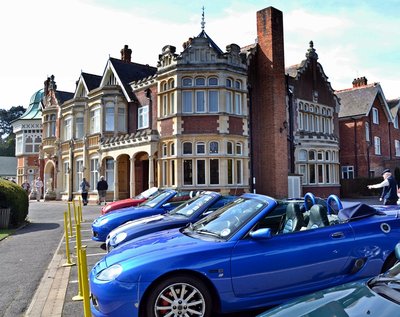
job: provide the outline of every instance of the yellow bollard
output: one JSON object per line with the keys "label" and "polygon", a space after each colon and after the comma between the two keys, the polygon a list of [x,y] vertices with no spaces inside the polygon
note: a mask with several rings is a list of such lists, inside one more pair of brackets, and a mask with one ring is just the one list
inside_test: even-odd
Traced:
{"label": "yellow bollard", "polygon": [[70,233],[70,237],[73,237],[72,220],[71,213],[71,204],[72,203],[68,202],[68,209],[69,225]]}
{"label": "yellow bollard", "polygon": [[76,225],[76,249],[77,253],[78,273],[78,295],[75,296],[71,299],[74,301],[78,301],[83,300],[82,285],[81,266],[82,265],[81,260],[80,254],[81,246],[81,240],[80,225],[78,222]]}
{"label": "yellow bollard", "polygon": [[77,207],[75,201],[73,201],[73,205],[74,215],[75,224],[81,223],[79,222],[80,218],[78,214]]}
{"label": "yellow bollard", "polygon": [[84,316],[87,317],[91,317],[90,302],[90,293],[88,279],[87,265],[87,261],[86,248],[82,248],[80,251],[81,265],[82,286],[83,292],[83,300]]}
{"label": "yellow bollard", "polygon": [[79,206],[78,204],[79,216],[80,222],[83,222],[82,208],[82,204],[81,197],[79,197]]}
{"label": "yellow bollard", "polygon": [[65,236],[66,250],[67,262],[61,266],[65,267],[68,266],[72,266],[76,264],[72,262],[70,256],[69,240],[68,231],[68,223],[67,212],[64,212],[64,222]]}

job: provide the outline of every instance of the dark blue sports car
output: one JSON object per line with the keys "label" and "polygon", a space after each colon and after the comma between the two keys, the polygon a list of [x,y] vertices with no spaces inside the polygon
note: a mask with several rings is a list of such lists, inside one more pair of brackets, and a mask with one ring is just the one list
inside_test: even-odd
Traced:
{"label": "dark blue sports car", "polygon": [[131,221],[111,231],[106,240],[106,247],[108,251],[116,247],[121,244],[143,235],[162,230],[183,227],[189,223],[193,223],[202,218],[211,212],[223,206],[237,198],[234,196],[224,196],[219,193],[207,191],[201,193],[195,197],[184,203],[172,210],[164,214],[160,214],[139,219]]}
{"label": "dark blue sports car", "polygon": [[[136,207],[121,208],[101,216],[94,220],[92,224],[92,239],[96,241],[105,242],[107,236],[112,230],[129,221],[153,215],[166,213],[168,211],[173,209],[185,201],[180,199],[176,203],[172,202],[177,193],[175,190],[163,190],[150,199]],[[190,199],[188,195],[186,199]]]}
{"label": "dark blue sports car", "polygon": [[390,268],[396,260],[394,251],[396,243],[400,240],[400,227],[399,210],[378,211],[374,208],[361,204],[339,210],[339,214],[329,214],[323,205],[315,204],[305,211],[304,202],[290,201],[279,201],[267,196],[252,194],[245,194],[230,204],[221,208],[195,223],[184,228],[167,230],[143,236],[128,242],[113,250],[95,265],[90,273],[91,307],[93,316],[143,317],[194,316],[212,317],[220,313],[236,312],[274,305],[306,293],[376,275]]}

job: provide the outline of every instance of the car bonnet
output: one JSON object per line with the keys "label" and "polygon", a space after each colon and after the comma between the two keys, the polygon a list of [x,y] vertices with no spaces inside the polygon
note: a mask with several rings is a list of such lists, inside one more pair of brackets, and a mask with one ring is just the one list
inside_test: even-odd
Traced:
{"label": "car bonnet", "polygon": [[172,254],[183,254],[187,252],[195,252],[197,246],[208,244],[205,241],[191,238],[183,234],[177,229],[170,229],[142,236],[127,242],[115,249],[114,249],[104,257],[108,267],[114,264],[122,262],[130,259],[137,258],[141,261],[151,261],[151,258],[166,258]]}

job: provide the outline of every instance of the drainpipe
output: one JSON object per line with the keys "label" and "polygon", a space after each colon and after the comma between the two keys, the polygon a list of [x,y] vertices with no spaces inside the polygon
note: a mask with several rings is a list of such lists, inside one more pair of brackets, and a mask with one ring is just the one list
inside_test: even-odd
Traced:
{"label": "drainpipe", "polygon": [[358,162],[357,145],[357,119],[353,118],[352,118],[354,125],[354,149],[355,167],[355,178],[357,178],[359,173],[358,168]]}

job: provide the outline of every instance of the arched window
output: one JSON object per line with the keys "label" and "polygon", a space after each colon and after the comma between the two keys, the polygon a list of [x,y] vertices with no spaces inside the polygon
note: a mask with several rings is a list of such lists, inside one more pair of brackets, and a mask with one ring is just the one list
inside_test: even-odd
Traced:
{"label": "arched window", "polygon": [[232,155],[233,153],[233,143],[229,141],[227,143],[227,154],[228,154]]}
{"label": "arched window", "polygon": [[209,143],[209,153],[212,154],[218,154],[219,152],[219,146],[218,142],[214,141],[213,141]]}
{"label": "arched window", "polygon": [[242,89],[242,82],[240,80],[236,80],[235,83],[235,88],[238,89]]}
{"label": "arched window", "polygon": [[205,86],[205,78],[201,77],[199,77],[195,79],[195,82],[196,86]]}
{"label": "arched window", "polygon": [[302,150],[299,151],[298,160],[301,161],[306,161],[307,159],[307,150],[302,149]]}
{"label": "arched window", "polygon": [[315,150],[310,150],[308,154],[309,154],[308,157],[309,160],[314,160],[316,159],[316,155]]}
{"label": "arched window", "polygon": [[186,155],[191,155],[193,153],[192,144],[191,142],[184,142],[183,145],[183,154]]}
{"label": "arched window", "polygon": [[228,78],[227,80],[226,78],[226,87],[232,87],[232,80]]}
{"label": "arched window", "polygon": [[185,87],[191,87],[193,84],[192,78],[186,77],[182,79],[182,86]]}
{"label": "arched window", "polygon": [[208,77],[208,85],[211,86],[217,86],[218,84],[218,78],[214,77],[210,77],[209,79]]}

